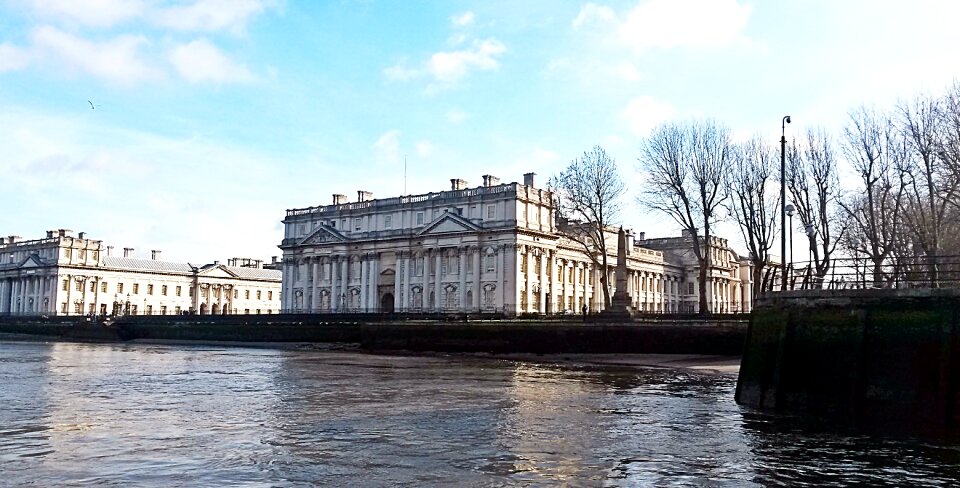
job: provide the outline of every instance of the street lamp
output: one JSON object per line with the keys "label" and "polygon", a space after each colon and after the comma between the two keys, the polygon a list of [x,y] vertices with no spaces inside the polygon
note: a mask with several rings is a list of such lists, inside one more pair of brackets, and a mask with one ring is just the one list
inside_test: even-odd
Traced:
{"label": "street lamp", "polygon": [[810,271],[811,277],[812,281],[813,259],[812,253],[815,243],[814,239],[817,233],[816,229],[812,222],[805,226],[805,232],[808,237],[810,242],[808,252],[808,268]]}
{"label": "street lamp", "polygon": [[[785,229],[786,225],[785,178],[785,147],[786,143],[785,134],[785,125],[791,122],[791,117],[788,115],[783,117],[782,122],[781,153],[781,193],[780,197],[781,203],[781,226],[782,230],[781,237],[781,261],[784,261],[786,257],[786,240]],[[781,286],[781,291],[786,291],[787,282],[784,275]]]}
{"label": "street lamp", "polygon": [[793,215],[796,213],[796,207],[792,204],[788,204],[786,207],[786,213],[789,218],[789,224],[788,229],[790,230],[789,245],[790,250],[789,253],[790,256],[789,261],[789,269],[792,273],[793,271],[794,262],[793,257],[793,250],[792,237],[793,233],[792,220]]}

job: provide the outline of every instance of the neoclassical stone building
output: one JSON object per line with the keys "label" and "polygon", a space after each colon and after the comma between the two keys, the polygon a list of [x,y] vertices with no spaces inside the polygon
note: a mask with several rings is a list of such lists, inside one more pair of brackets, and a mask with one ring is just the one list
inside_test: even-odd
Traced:
{"label": "neoclassical stone building", "polygon": [[[557,228],[551,192],[534,187],[534,173],[524,174],[524,183],[500,184],[498,178],[484,174],[482,187],[468,188],[465,180],[452,179],[449,191],[374,200],[369,192],[359,191],[357,201],[349,203],[343,194],[334,194],[332,204],[286,211],[284,239],[279,247],[283,250],[283,310],[291,312],[355,312],[424,311],[528,313],[579,312],[585,304],[591,312],[603,309],[601,273],[581,244],[573,241]],[[697,311],[696,268],[679,253],[635,245],[633,233],[628,233],[628,285],[633,307],[639,311],[654,312]],[[750,283],[740,268],[749,265],[728,248],[725,240],[715,240],[718,251],[731,259],[717,262],[717,274],[725,276],[715,296],[710,298],[712,311],[748,310]],[[610,229],[610,267],[606,272],[613,291],[617,231]]]}
{"label": "neoclassical stone building", "polygon": [[187,313],[210,314],[261,314],[278,313],[280,308],[280,270],[264,269],[260,260],[233,258],[225,266],[217,262],[201,265],[161,261],[159,251],[151,251],[151,259],[134,258],[132,249],[125,248],[122,256],[113,256],[112,246],[104,246],[101,241],[87,238],[82,232],[75,238],[70,230],[48,231],[46,238],[25,241],[17,236],[0,237],[0,315],[21,314],[66,315],[97,314],[163,315]]}

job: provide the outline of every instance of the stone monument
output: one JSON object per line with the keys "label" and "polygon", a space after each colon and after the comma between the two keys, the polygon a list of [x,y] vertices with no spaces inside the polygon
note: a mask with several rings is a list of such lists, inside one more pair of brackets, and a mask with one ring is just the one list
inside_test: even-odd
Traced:
{"label": "stone monument", "polygon": [[621,226],[618,233],[617,262],[615,273],[615,290],[610,308],[604,311],[604,315],[615,316],[624,316],[628,317],[632,316],[632,310],[630,306],[632,300],[627,291],[628,285],[626,257],[627,243],[625,232]]}

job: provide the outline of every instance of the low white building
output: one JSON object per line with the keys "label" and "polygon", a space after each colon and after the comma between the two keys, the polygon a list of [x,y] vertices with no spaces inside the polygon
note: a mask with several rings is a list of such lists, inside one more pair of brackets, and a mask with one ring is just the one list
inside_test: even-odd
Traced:
{"label": "low white building", "polygon": [[46,238],[25,241],[17,236],[0,237],[0,314],[21,314],[68,315],[95,314],[163,315],[189,313],[205,314],[264,314],[279,313],[281,276],[278,270],[264,268],[260,260],[233,258],[225,265],[216,262],[202,265],[161,261],[159,251],[151,251],[150,259],[133,257],[133,249],[125,248],[122,256],[114,256],[112,246],[104,246],[101,241],[87,238],[82,232],[75,238],[70,230],[48,231]]}
{"label": "low white building", "polygon": [[[449,191],[374,200],[371,193],[359,190],[357,201],[349,203],[343,194],[334,194],[332,204],[286,211],[284,239],[279,247],[283,250],[283,312],[499,312],[509,314],[579,312],[585,304],[591,312],[603,309],[601,274],[582,245],[571,240],[557,227],[552,193],[534,186],[534,173],[524,174],[524,183],[500,184],[498,178],[484,174],[482,187],[469,188],[463,179],[452,179]],[[627,251],[628,285],[634,309],[647,312],[691,312],[697,310],[696,266],[674,252],[636,245],[630,232]],[[737,258],[717,262],[717,272],[710,275],[725,277],[711,284],[717,295],[710,300],[711,311],[749,311],[749,302],[740,297],[750,293],[750,283],[742,281]],[[608,247],[610,265],[606,272],[613,292],[617,247],[616,232],[611,232]],[[725,256],[736,256],[722,239],[712,243]]]}

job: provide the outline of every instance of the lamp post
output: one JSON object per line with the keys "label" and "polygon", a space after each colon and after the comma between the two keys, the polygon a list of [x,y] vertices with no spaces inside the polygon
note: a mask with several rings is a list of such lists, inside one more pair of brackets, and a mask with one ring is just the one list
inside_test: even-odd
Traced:
{"label": "lamp post", "polygon": [[[785,175],[785,147],[786,143],[785,134],[785,125],[791,122],[791,117],[789,115],[782,117],[781,157],[781,193],[780,197],[781,203],[781,261],[785,261],[786,257],[786,237],[785,232],[786,228]],[[781,291],[785,291],[787,285],[784,272],[781,285]]]}
{"label": "lamp post", "polygon": [[792,218],[796,211],[796,210],[793,204],[788,204],[786,207],[786,213],[789,219],[789,224],[788,228],[790,232],[789,241],[789,271],[793,272],[794,259],[793,258],[793,253],[792,234],[793,236]]}
{"label": "lamp post", "polygon": [[813,258],[812,254],[814,243],[814,239],[817,232],[815,227],[812,222],[805,226],[805,232],[808,237],[810,241],[808,252],[808,267],[810,271],[812,282],[813,264]]}

